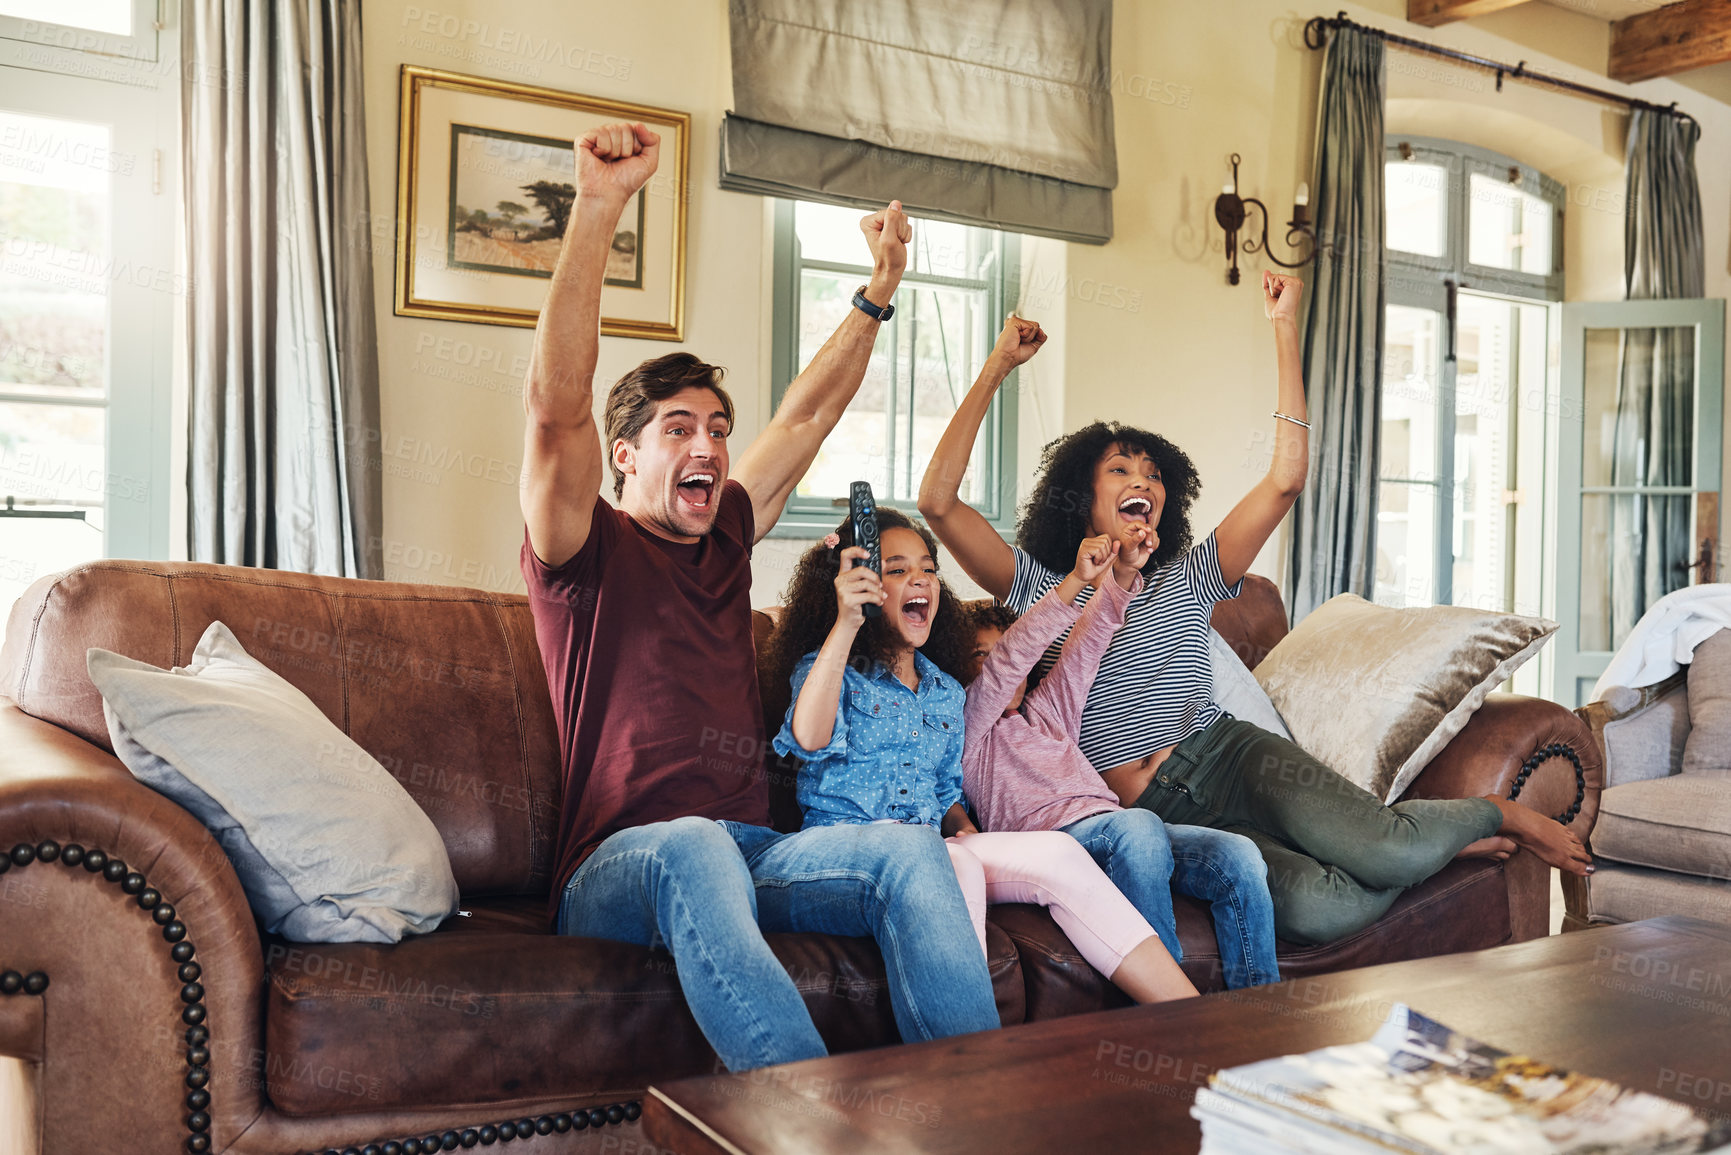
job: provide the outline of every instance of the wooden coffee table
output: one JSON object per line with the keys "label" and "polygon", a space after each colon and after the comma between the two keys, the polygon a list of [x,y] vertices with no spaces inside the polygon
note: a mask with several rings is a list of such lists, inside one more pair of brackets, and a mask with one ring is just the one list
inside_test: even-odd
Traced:
{"label": "wooden coffee table", "polygon": [[1731,1116],[1731,926],[1673,917],[1559,936],[1483,951],[1378,966],[1167,1004],[1071,1017],[917,1045],[884,1048],[749,1072],[652,1086],[643,1100],[645,1137],[681,1155],[808,1155],[832,1152],[973,1152],[988,1155],[1052,1155],[1056,1152],[1196,1151],[1201,1132],[1188,1113],[1195,1091],[1216,1068],[1368,1038],[1397,1001],[1488,1043]]}

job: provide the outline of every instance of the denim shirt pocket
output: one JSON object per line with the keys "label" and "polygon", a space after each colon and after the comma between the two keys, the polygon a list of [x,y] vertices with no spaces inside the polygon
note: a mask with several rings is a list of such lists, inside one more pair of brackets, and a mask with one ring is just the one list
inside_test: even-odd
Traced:
{"label": "denim shirt pocket", "polygon": [[940,708],[926,708],[923,712],[923,722],[931,737],[959,740],[963,737],[963,717],[960,710]]}
{"label": "denim shirt pocket", "polygon": [[893,750],[900,735],[903,704],[862,689],[847,690],[850,697],[848,724],[848,741],[850,753],[875,756]]}

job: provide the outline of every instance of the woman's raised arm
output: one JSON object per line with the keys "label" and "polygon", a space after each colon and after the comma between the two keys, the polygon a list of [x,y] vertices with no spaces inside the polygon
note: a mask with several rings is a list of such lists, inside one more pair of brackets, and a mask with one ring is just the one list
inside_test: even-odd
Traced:
{"label": "woman's raised arm", "polygon": [[1264,273],[1265,309],[1275,332],[1278,379],[1273,454],[1268,472],[1215,529],[1221,576],[1229,586],[1247,574],[1263,546],[1293,505],[1306,482],[1309,455],[1308,422],[1297,323],[1302,283],[1294,277]]}
{"label": "woman's raised arm", "polygon": [[979,376],[960,405],[937,446],[922,481],[918,499],[919,511],[965,572],[986,591],[1001,600],[1008,596],[1015,574],[1014,552],[987,519],[958,496],[977,435],[996,391],[1010,372],[1031,358],[1048,339],[1038,324],[1010,314]]}

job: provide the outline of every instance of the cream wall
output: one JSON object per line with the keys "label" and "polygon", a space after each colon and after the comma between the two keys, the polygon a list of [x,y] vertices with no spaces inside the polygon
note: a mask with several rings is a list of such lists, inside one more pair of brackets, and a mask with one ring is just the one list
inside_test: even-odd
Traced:
{"label": "cream wall", "polygon": [[[730,99],[725,5],[673,0],[570,4],[556,0],[425,0],[368,0],[363,9],[368,141],[373,211],[383,221],[395,217],[399,66],[416,64],[691,112],[693,116],[685,343],[616,338],[602,340],[597,381],[608,383],[645,358],[685,348],[728,368],[742,443],[764,423],[768,403],[763,201],[716,189],[718,116]],[[529,330],[393,316],[394,255],[387,240],[374,253],[381,367],[386,573],[392,579],[522,590],[517,560],[523,532],[515,482],[522,458],[521,374],[509,370],[525,363],[533,339]],[[562,39],[562,59],[545,61],[490,48],[506,30]],[[452,460],[459,454],[496,468],[430,471],[426,460]]]}
{"label": "cream wall", "polygon": [[[1039,444],[1097,417],[1122,419],[1163,431],[1194,456],[1206,482],[1195,521],[1211,527],[1260,474],[1274,394],[1272,345],[1258,294],[1262,258],[1240,258],[1244,283],[1229,288],[1211,202],[1228,175],[1227,154],[1241,152],[1240,190],[1263,198],[1284,221],[1297,183],[1309,175],[1320,55],[1302,47],[1302,14],[1272,0],[1216,0],[1207,4],[1118,0],[1114,24],[1114,95],[1121,182],[1114,199],[1116,239],[1102,247],[1033,242],[1025,247],[1023,308],[1053,331],[1052,344],[1022,372],[1020,482],[1025,494]],[[682,347],[727,366],[739,411],[735,453],[761,428],[769,409],[768,221],[762,200],[716,188],[718,123],[731,102],[725,4],[718,0],[656,0],[614,5],[526,0],[435,0],[419,5],[369,0],[363,9],[373,210],[384,220],[394,216],[398,67],[408,62],[678,109],[693,114],[686,343],[604,338],[598,380],[607,383],[641,359]],[[488,364],[508,366],[529,350],[529,331],[393,317],[393,254],[382,244],[375,253],[381,353],[387,576],[516,590],[521,523],[512,482],[521,456],[520,382],[511,375],[463,364],[484,352]],[[1389,132],[1461,138],[1515,155],[1571,185],[1565,239],[1569,299],[1620,298],[1623,117],[1613,108],[1510,82],[1499,95],[1490,76],[1433,59],[1390,51]],[[1588,67],[1604,60],[1605,24],[1538,3],[1432,33],[1403,22],[1404,0],[1347,8],[1354,19],[1613,88]],[[1699,160],[1706,217],[1709,296],[1730,296],[1731,108],[1679,84],[1659,80],[1639,87],[1644,99],[1679,102],[1703,123]],[[491,27],[564,35],[570,63],[542,63],[528,76],[523,58],[482,47],[480,33],[440,35],[442,17]],[[754,602],[773,603],[801,543],[768,539],[756,554]],[[453,459],[459,452],[506,468],[433,473],[415,459]],[[1265,550],[1255,569],[1278,578],[1284,533]]]}

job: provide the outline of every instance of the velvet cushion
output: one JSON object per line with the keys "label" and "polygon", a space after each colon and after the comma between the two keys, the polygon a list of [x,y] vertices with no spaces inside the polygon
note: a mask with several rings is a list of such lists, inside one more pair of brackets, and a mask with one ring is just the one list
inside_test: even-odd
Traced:
{"label": "velvet cushion", "polygon": [[166,670],[97,647],[87,651],[88,673],[101,694],[115,752],[135,776],[200,818],[226,851],[254,910],[269,930],[295,940],[397,942],[406,934],[432,930],[457,907],[458,889],[443,842],[432,822],[383,766],[333,724],[306,695],[247,653],[226,625],[217,620],[205,631],[187,666]]}
{"label": "velvet cushion", "polygon": [[1462,729],[1490,693],[1541,648],[1558,626],[1549,620],[1449,606],[1397,609],[1379,606],[1344,593],[1323,604],[1297,624],[1254,671],[1296,742],[1314,757],[1385,801],[1395,801],[1437,753]]}
{"label": "velvet cushion", "polygon": [[1687,694],[1690,729],[1685,743],[1682,765],[1683,772],[1731,771],[1731,630],[1722,630],[1696,646],[1687,675]]}

